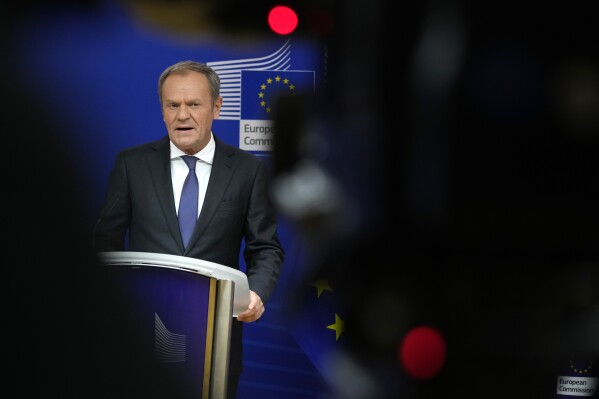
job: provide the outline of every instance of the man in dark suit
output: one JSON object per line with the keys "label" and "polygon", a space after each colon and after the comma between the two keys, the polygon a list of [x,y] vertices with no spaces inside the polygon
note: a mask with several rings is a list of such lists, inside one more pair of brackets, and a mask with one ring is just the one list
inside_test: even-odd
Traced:
{"label": "man in dark suit", "polygon": [[[250,303],[246,311],[239,313],[232,326],[228,394],[228,398],[235,398],[239,376],[242,370],[242,322],[257,321],[265,312],[265,305],[275,288],[284,256],[278,235],[275,213],[269,199],[265,166],[259,158],[238,148],[226,145],[212,133],[212,121],[219,117],[223,100],[220,94],[220,81],[218,75],[207,65],[192,61],[183,61],[169,67],[159,76],[158,91],[164,120],[168,133],[165,138],[121,151],[110,175],[104,206],[94,232],[94,247],[96,251],[130,251],[158,253],[185,256],[217,263],[238,269],[242,241],[245,240],[244,255],[250,292]],[[185,247],[179,228],[178,214],[181,191],[189,169],[182,157],[186,155],[196,156],[195,168],[199,186],[198,215],[192,235]]]}

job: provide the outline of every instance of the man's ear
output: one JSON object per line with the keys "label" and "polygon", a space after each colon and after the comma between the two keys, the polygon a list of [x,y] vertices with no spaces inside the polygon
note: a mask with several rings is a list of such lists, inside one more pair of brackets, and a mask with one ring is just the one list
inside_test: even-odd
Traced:
{"label": "man's ear", "polygon": [[223,100],[222,96],[221,96],[215,101],[214,106],[213,112],[214,114],[214,119],[215,119],[219,118],[220,114],[220,111],[222,106]]}

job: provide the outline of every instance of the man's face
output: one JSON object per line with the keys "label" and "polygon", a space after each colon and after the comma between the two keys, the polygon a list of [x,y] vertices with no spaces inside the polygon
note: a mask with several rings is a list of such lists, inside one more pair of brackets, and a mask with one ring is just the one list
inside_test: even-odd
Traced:
{"label": "man's face", "polygon": [[164,81],[162,88],[162,114],[171,141],[180,149],[188,154],[195,154],[205,147],[210,139],[210,134],[213,120],[219,118],[222,101],[222,96],[213,104],[207,79],[202,73],[192,72],[187,72],[183,74],[173,74]]}

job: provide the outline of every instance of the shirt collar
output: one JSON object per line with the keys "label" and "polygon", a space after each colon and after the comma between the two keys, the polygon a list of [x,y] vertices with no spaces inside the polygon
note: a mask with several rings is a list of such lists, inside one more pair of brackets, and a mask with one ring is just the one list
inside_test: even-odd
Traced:
{"label": "shirt collar", "polygon": [[[210,139],[209,143],[200,151],[194,155],[202,161],[208,164],[212,164],[213,162],[215,150],[215,141],[213,135],[211,131]],[[174,145],[172,141],[170,141],[170,158],[171,160],[186,154]]]}

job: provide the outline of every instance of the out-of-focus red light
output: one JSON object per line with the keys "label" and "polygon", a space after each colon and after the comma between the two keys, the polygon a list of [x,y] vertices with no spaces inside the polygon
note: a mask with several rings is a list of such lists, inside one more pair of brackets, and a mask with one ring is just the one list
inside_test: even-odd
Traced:
{"label": "out-of-focus red light", "polygon": [[438,330],[427,326],[421,326],[413,329],[406,335],[401,343],[399,351],[400,361],[404,369],[412,378],[420,380],[430,379],[440,371],[445,362],[446,354],[446,346],[444,338]]}
{"label": "out-of-focus red light", "polygon": [[286,6],[274,6],[270,11],[268,15],[268,23],[272,31],[280,35],[286,35],[292,33],[296,28],[298,24],[298,17],[294,10]]}

